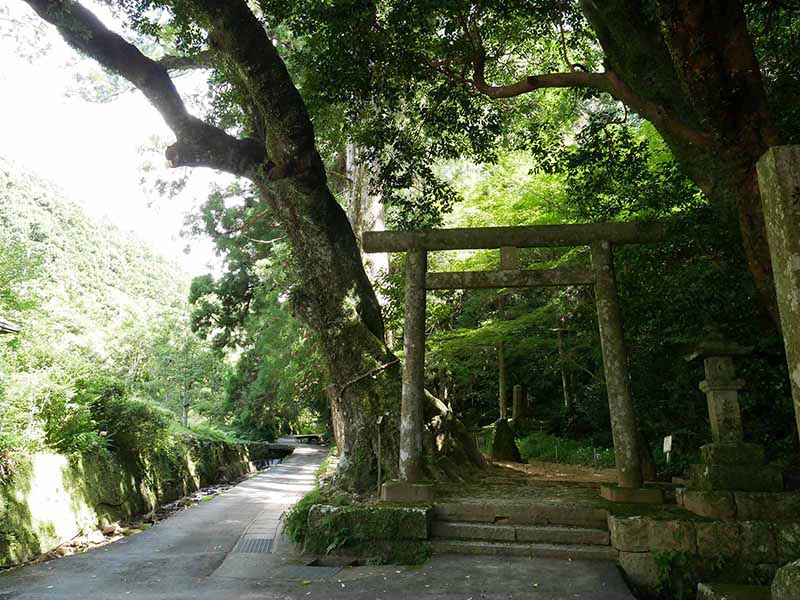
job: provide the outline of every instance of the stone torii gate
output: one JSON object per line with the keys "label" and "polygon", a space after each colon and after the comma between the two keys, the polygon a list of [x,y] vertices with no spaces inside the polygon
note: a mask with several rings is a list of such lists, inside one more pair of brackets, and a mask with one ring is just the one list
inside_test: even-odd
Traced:
{"label": "stone torii gate", "polygon": [[[610,500],[657,502],[662,498],[659,490],[642,490],[642,478],[636,420],[630,391],[626,352],[614,273],[612,245],[659,242],[665,238],[664,226],[658,223],[601,223],[402,231],[372,231],[363,233],[363,249],[366,253],[407,252],[400,439],[399,480],[382,485],[382,499],[396,502],[432,501],[432,487],[422,482],[422,442],[423,428],[426,290],[450,289],[594,285],[619,487],[602,492]],[[477,272],[427,272],[427,253],[434,250],[501,249],[501,270]],[[572,268],[520,270],[516,260],[518,248],[590,246],[592,268]]]}

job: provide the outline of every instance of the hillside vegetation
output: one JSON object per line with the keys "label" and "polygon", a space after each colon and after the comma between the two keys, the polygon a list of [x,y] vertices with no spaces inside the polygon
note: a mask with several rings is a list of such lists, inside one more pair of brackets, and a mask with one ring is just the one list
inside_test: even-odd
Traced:
{"label": "hillside vegetation", "polygon": [[66,199],[57,188],[5,160],[0,161],[0,315],[22,326],[20,335],[0,337],[0,453],[0,463],[6,471],[13,466],[15,455],[45,448],[64,452],[130,448],[171,443],[176,434],[187,432],[180,424],[184,403],[190,407],[188,425],[206,436],[220,437],[224,434],[210,430],[209,425],[224,425],[223,419],[208,408],[223,395],[228,367],[223,357],[193,335],[188,326],[188,277],[147,245],[106,222],[98,222],[88,217],[78,205]]}

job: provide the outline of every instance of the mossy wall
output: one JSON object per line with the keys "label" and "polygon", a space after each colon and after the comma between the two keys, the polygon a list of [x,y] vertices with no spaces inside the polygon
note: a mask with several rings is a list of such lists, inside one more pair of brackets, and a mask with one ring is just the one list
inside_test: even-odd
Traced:
{"label": "mossy wall", "polygon": [[[765,585],[770,581],[779,567],[800,557],[800,521],[779,520],[780,511],[775,510],[776,519],[759,521],[716,520],[700,517],[685,519],[660,519],[642,516],[609,516],[608,523],[612,547],[619,551],[619,562],[628,579],[640,592],[641,597],[676,598],[692,598],[699,582],[716,582]],[[771,503],[775,507],[782,496],[775,493]]]}
{"label": "mossy wall", "polygon": [[146,513],[164,503],[172,501],[213,483],[232,479],[254,470],[248,446],[217,442],[190,440],[167,452],[121,456],[106,452],[69,456],[46,453],[38,453],[18,463],[10,479],[0,481],[0,567],[27,561],[79,535],[115,521]]}
{"label": "mossy wall", "polygon": [[382,505],[333,506],[316,504],[312,506],[308,514],[307,525],[302,552],[317,555],[334,554],[354,557],[375,563],[421,564],[430,557],[431,549],[428,541],[432,516],[431,506],[417,507]]}

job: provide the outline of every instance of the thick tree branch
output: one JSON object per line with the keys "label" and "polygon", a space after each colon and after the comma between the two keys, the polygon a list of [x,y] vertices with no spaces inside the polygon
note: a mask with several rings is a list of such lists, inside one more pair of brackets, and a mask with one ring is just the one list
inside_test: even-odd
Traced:
{"label": "thick tree branch", "polygon": [[225,56],[238,73],[244,83],[243,87],[250,99],[250,103],[260,111],[265,130],[269,155],[275,164],[269,175],[271,179],[304,174],[324,177],[324,169],[316,151],[313,127],[304,103],[267,31],[243,0],[193,0],[190,7],[197,19],[208,29],[211,47]]}
{"label": "thick tree branch", "polygon": [[531,76],[526,77],[514,83],[500,86],[494,86],[486,83],[484,79],[476,74],[473,80],[474,87],[483,94],[494,99],[510,98],[546,88],[567,88],[588,87],[608,91],[609,85],[606,73],[601,73],[574,71],[575,72],[554,73]]}
{"label": "thick tree branch", "polygon": [[163,117],[176,136],[177,142],[166,150],[170,166],[204,166],[251,178],[257,176],[259,167],[267,166],[266,151],[256,140],[239,140],[189,114],[165,67],[141,53],[136,47],[105,27],[94,14],[73,0],[25,0],[42,19],[56,26],[60,33],[70,45],[94,59],[108,69],[124,77],[142,92]]}
{"label": "thick tree branch", "polygon": [[179,70],[209,69],[214,67],[214,53],[209,50],[205,50],[196,54],[184,56],[170,55],[165,55],[156,62],[169,71]]}
{"label": "thick tree branch", "polygon": [[485,81],[485,51],[479,47],[474,58],[473,86],[481,93],[493,99],[510,98],[546,88],[592,88],[608,93],[634,110],[653,123],[657,128],[666,130],[690,143],[705,146],[712,140],[707,133],[694,129],[668,113],[664,107],[636,95],[613,71],[597,72],[576,71],[529,76],[511,84],[500,86],[493,86]]}

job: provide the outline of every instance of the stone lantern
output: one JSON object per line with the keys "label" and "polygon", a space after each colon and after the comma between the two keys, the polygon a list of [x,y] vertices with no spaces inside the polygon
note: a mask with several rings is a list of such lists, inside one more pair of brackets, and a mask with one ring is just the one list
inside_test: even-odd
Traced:
{"label": "stone lantern", "polygon": [[764,450],[760,445],[744,442],[739,396],[739,391],[745,387],[745,382],[736,376],[734,358],[749,355],[752,349],[713,338],[700,344],[692,354],[686,357],[688,361],[700,358],[704,360],[705,380],[698,386],[706,396],[712,437],[712,442],[701,447],[701,463],[690,466],[690,483],[679,496],[679,500],[688,510],[705,516],[733,518],[736,514],[735,492],[778,492],[784,489],[780,470],[764,465]]}

